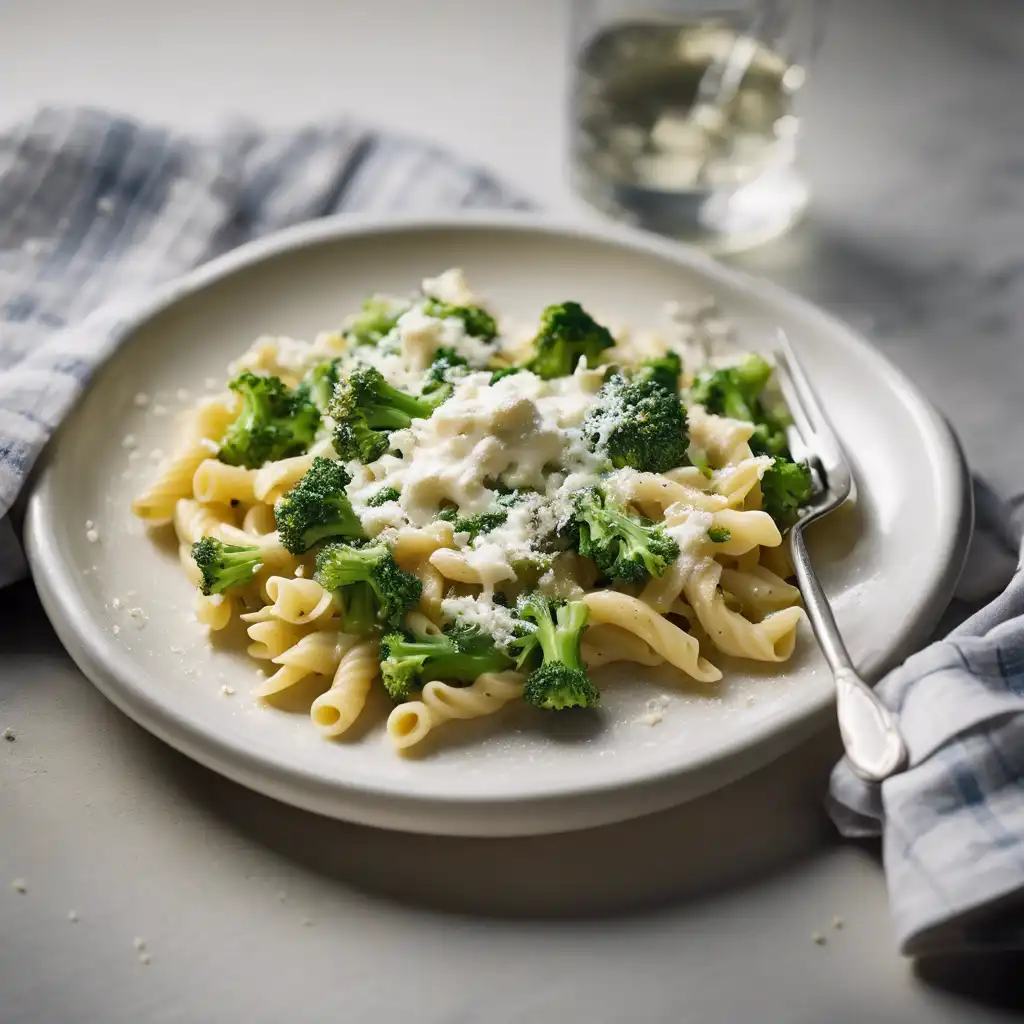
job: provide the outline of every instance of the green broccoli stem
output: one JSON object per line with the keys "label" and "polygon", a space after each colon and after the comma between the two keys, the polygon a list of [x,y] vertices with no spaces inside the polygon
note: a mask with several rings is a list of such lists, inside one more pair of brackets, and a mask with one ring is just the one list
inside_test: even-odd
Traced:
{"label": "green broccoli stem", "polygon": [[373,589],[369,583],[360,581],[349,584],[343,593],[342,604],[342,625],[344,632],[361,636],[371,634],[377,628],[376,611],[376,601]]}
{"label": "green broccoli stem", "polygon": [[421,418],[428,418],[438,403],[430,398],[422,398],[411,395],[394,387],[382,379],[376,385],[374,392],[377,402],[368,405],[364,411],[367,423],[370,427],[380,429],[398,429],[408,426],[412,419]]}

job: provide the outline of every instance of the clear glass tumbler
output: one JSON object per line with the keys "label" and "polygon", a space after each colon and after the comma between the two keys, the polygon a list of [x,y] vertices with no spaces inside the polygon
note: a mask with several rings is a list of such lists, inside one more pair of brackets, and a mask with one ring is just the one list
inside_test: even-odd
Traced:
{"label": "clear glass tumbler", "polygon": [[806,64],[818,43],[824,17],[824,0],[572,0],[571,171],[574,187],[587,201],[613,217],[720,252],[732,252],[758,245],[786,231],[800,216],[808,200],[808,187],[795,166],[799,123],[797,99],[806,79]]}

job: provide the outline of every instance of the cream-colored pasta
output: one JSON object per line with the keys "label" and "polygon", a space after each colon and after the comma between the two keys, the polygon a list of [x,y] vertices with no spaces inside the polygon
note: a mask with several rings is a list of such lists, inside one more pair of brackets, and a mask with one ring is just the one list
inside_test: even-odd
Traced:
{"label": "cream-colored pasta", "polygon": [[[730,535],[727,540],[713,544],[713,554],[718,555],[741,555],[759,546],[774,547],[781,544],[781,535],[775,523],[767,513],[760,511],[749,511],[734,509],[726,509],[713,514],[712,528],[727,530]],[[665,522],[672,523],[674,517],[668,516]]]}
{"label": "cream-colored pasta", "polygon": [[159,466],[155,478],[146,490],[132,501],[132,510],[135,515],[153,524],[169,522],[173,516],[176,502],[180,499],[192,497],[194,475],[200,464],[216,452],[218,442],[237,414],[236,395],[227,395],[203,401],[183,417],[179,438],[171,454]]}
{"label": "cream-colored pasta", "polygon": [[246,510],[242,520],[241,527],[242,531],[248,534],[264,536],[273,533],[276,529],[276,523],[272,506],[260,503],[256,503]]}
{"label": "cream-colored pasta", "polygon": [[[581,364],[572,374],[547,381],[527,371],[494,379],[493,368],[523,361],[533,349],[534,327],[485,343],[465,330],[461,318],[434,316],[425,297],[459,306],[477,303],[459,270],[423,281],[421,293],[390,299],[400,317],[385,347],[362,346],[360,357],[394,386],[416,394],[437,348],[450,348],[466,365],[451,378],[452,392],[434,412],[390,433],[388,452],[365,465],[346,461],[348,497],[367,537],[387,544],[400,568],[421,581],[420,599],[400,617],[402,630],[423,638],[453,627],[477,627],[513,657],[530,625],[517,620],[516,600],[534,586],[551,600],[584,602],[589,618],[579,646],[588,669],[624,662],[653,667],[667,663],[699,682],[715,682],[722,674],[704,655],[713,650],[766,662],[790,657],[802,612],[779,527],[763,509],[761,482],[773,459],[751,453],[754,424],[714,414],[686,398],[694,373],[712,353],[710,321],[690,325],[690,342],[700,341],[682,381],[690,444],[688,463],[660,473],[610,468],[602,432],[629,409],[607,407],[598,415],[600,443],[588,436],[595,398],[614,368]],[[296,557],[285,549],[276,528],[275,510],[319,456],[336,460],[329,417],[306,452],[251,468],[224,464],[216,456],[243,403],[229,391],[189,409],[154,481],[133,503],[134,514],[150,523],[173,522],[182,570],[196,587],[194,618],[210,630],[223,630],[239,618],[248,633],[248,655],[269,665],[254,694],[268,698],[292,689],[287,705],[318,692],[308,705],[312,727],[325,737],[342,736],[360,719],[380,671],[380,631],[358,638],[341,630],[343,597],[324,589],[314,576],[318,547]],[[611,501],[660,524],[679,550],[660,576],[633,583],[611,584],[569,539],[574,495],[595,485],[603,488]],[[414,747],[442,722],[492,715],[524,694],[524,673],[484,673],[465,687],[428,676],[417,696],[392,710],[386,732],[396,748]],[[349,343],[339,330],[306,342],[284,337],[260,337],[228,371],[275,375],[293,389],[317,363],[347,354]],[[232,553],[213,573],[240,571],[241,578],[217,595],[203,595],[204,576],[192,557],[193,544],[203,538],[255,550],[255,560]],[[670,349],[663,337],[621,328],[598,364],[632,365]],[[496,527],[471,536],[438,517],[444,507],[468,517],[493,510],[501,494],[514,490]],[[375,502],[382,488],[395,489],[394,501]]]}
{"label": "cream-colored pasta", "polygon": [[687,411],[688,424],[691,443],[705,452],[712,466],[716,468],[734,465],[753,457],[748,443],[756,427],[751,423],[708,414],[700,405],[690,405]]}
{"label": "cream-colored pasta", "polygon": [[392,552],[399,565],[408,571],[414,571],[416,565],[429,559],[434,552],[443,548],[452,548],[454,544],[451,523],[439,520],[423,528],[406,527],[398,530],[392,542]]}
{"label": "cream-colored pasta", "polygon": [[[485,582],[484,577],[479,569],[469,563],[467,556],[464,552],[439,547],[430,557],[430,564],[441,573],[444,578],[459,583],[481,585]],[[510,568],[498,570],[500,578],[493,582],[514,579],[514,573]]]}
{"label": "cream-colored pasta", "polygon": [[279,460],[268,463],[254,473],[253,490],[256,500],[272,505],[279,498],[294,487],[305,474],[312,464],[314,455],[310,453]]}
{"label": "cream-colored pasta", "polygon": [[243,621],[249,621],[247,632],[251,642],[246,651],[251,657],[261,660],[272,660],[296,645],[305,634],[305,630],[292,624],[275,619],[262,617],[259,612],[254,615],[242,615]]}
{"label": "cream-colored pasta", "polygon": [[728,607],[719,588],[722,566],[710,559],[690,576],[684,587],[684,591],[701,624],[715,645],[726,654],[767,662],[785,661],[791,656],[795,642],[796,630],[802,616],[801,608],[791,607],[769,614],[757,624]]}
{"label": "cream-colored pasta", "polygon": [[721,678],[721,671],[700,655],[698,642],[689,634],[667,620],[638,598],[611,591],[594,591],[582,598],[589,611],[589,621],[595,625],[606,623],[616,625],[634,634],[668,662],[699,681],[712,682]]}
{"label": "cream-colored pasta", "polygon": [[745,612],[763,617],[771,613],[797,604],[800,599],[799,590],[782,579],[763,566],[756,566],[747,571],[723,568],[721,573],[720,584],[723,589],[737,598]]}
{"label": "cream-colored pasta", "polygon": [[694,477],[683,480],[666,475],[625,470],[615,475],[610,484],[621,498],[634,505],[649,518],[656,520],[661,519],[668,508],[678,506],[712,512],[728,508],[728,499],[722,496],[705,492]]}
{"label": "cream-colored pasta", "polygon": [[204,503],[220,503],[224,504],[243,503],[248,504],[254,501],[254,483],[256,471],[240,466],[231,466],[212,458],[206,458],[197,468],[193,477],[192,491],[195,498]]}
{"label": "cream-colored pasta", "polygon": [[584,662],[588,668],[597,668],[615,662],[627,661],[647,666],[655,666],[663,663],[665,659],[651,648],[646,642],[633,632],[611,623],[605,623],[591,627],[585,632],[581,646],[581,652]]}
{"label": "cream-colored pasta", "polygon": [[299,625],[313,623],[326,616],[330,616],[335,608],[334,596],[313,579],[272,576],[265,583],[265,590],[271,603],[265,610],[275,617],[283,621]]}
{"label": "cream-colored pasta", "polygon": [[180,543],[190,546],[205,536],[218,536],[222,528],[232,524],[234,513],[230,506],[214,504],[202,504],[190,498],[183,498],[176,502],[173,515],[174,528]]}
{"label": "cream-colored pasta", "polygon": [[412,570],[420,581],[422,587],[419,602],[419,609],[434,622],[440,621],[441,615],[441,603],[444,597],[445,589],[445,578],[439,570],[428,562],[421,562]]}
{"label": "cream-colored pasta", "polygon": [[516,671],[480,675],[470,686],[457,687],[438,681],[428,682],[423,688],[420,699],[397,705],[387,719],[387,733],[393,744],[401,750],[419,743],[437,726],[452,719],[472,719],[496,713],[507,703],[522,696],[524,676]]}
{"label": "cream-colored pasta", "polygon": [[379,645],[375,640],[365,640],[354,643],[343,653],[334,676],[331,687],[313,701],[310,712],[313,725],[321,735],[332,738],[341,735],[353,725],[363,710],[372,682],[380,674]]}
{"label": "cream-colored pasta", "polygon": [[339,633],[318,631],[306,634],[291,647],[271,659],[272,663],[280,666],[276,672],[258,685],[253,692],[256,697],[267,697],[286,690],[312,675],[326,676],[333,675],[337,668],[344,650],[354,642],[354,638]]}
{"label": "cream-colored pasta", "polygon": [[178,550],[179,562],[189,581],[195,586],[199,586],[202,580],[202,573],[192,556],[191,544],[183,543],[179,543]]}
{"label": "cream-colored pasta", "polygon": [[205,595],[198,590],[195,595],[194,612],[197,621],[212,630],[223,630],[230,622],[234,613],[234,604],[233,597],[229,594],[219,594]]}

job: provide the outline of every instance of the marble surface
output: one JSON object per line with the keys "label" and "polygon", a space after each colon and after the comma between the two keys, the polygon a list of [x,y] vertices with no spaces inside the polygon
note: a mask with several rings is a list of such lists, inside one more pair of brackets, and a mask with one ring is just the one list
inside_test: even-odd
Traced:
{"label": "marble surface", "polygon": [[[1009,1021],[1022,1008],[1020,958],[907,964],[893,948],[880,867],[873,849],[838,842],[820,810],[825,781],[837,748],[833,729],[754,777],[686,807],[626,825],[563,837],[493,842],[403,836],[325,821],[270,802],[206,772],[149,738],[105,703],[62,653],[27,582],[0,594],[0,723],[17,737],[0,745],[0,1022],[326,1020],[675,1022],[679,1024]],[[1024,103],[1024,6],[1006,1],[839,0],[807,97],[806,163],[816,198],[809,218],[790,238],[737,259],[857,322],[947,411],[976,466],[1007,496],[1024,480],[1018,404],[1024,354],[1018,334],[1024,319]],[[563,183],[564,13],[556,3],[485,0],[298,0],[286,5],[252,0],[243,18],[228,0],[181,0],[160,8],[121,0],[53,0],[0,7],[0,122],[47,100],[102,103],[202,131],[232,111],[284,123],[350,108],[375,121],[421,132],[482,158],[549,207],[587,217]]]}

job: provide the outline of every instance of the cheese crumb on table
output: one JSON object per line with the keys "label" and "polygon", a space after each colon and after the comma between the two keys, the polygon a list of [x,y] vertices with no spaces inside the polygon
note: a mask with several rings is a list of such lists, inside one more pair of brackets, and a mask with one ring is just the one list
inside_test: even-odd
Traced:
{"label": "cheese crumb on table", "polygon": [[145,952],[141,952],[138,956],[139,963],[145,966],[151,964],[151,958],[149,954]]}
{"label": "cheese crumb on table", "polygon": [[234,688],[229,685],[225,684],[221,686],[221,693],[226,696],[232,696],[235,692]]}
{"label": "cheese crumb on table", "polygon": [[14,742],[16,739],[16,734],[11,727],[6,727],[3,731],[2,735],[5,740],[9,742]]}
{"label": "cheese crumb on table", "polygon": [[812,940],[816,945],[820,946],[824,946],[827,941],[826,936],[819,932],[814,932],[811,936]]}
{"label": "cheese crumb on table", "polygon": [[134,948],[138,951],[143,951],[146,947],[146,941],[143,937],[136,936],[133,940],[133,944]]}
{"label": "cheese crumb on table", "polygon": [[121,443],[122,447],[128,450],[134,450],[137,446],[137,440],[134,434],[129,433],[124,436]]}
{"label": "cheese crumb on table", "polygon": [[26,894],[28,889],[27,882],[22,878],[16,878],[10,883],[12,889],[16,892],[22,894]]}
{"label": "cheese crumb on table", "polygon": [[133,400],[136,407],[144,407],[149,404],[150,399],[148,394],[140,391],[135,395]]}
{"label": "cheese crumb on table", "polygon": [[86,530],[86,538],[91,543],[97,543],[100,536],[98,530],[94,527],[93,527]]}
{"label": "cheese crumb on table", "polygon": [[844,919],[837,915],[833,917],[832,924],[833,929],[840,930],[844,927],[845,923]]}
{"label": "cheese crumb on table", "polygon": [[69,910],[67,917],[69,922],[73,923],[77,923],[80,919],[78,913],[74,910]]}

